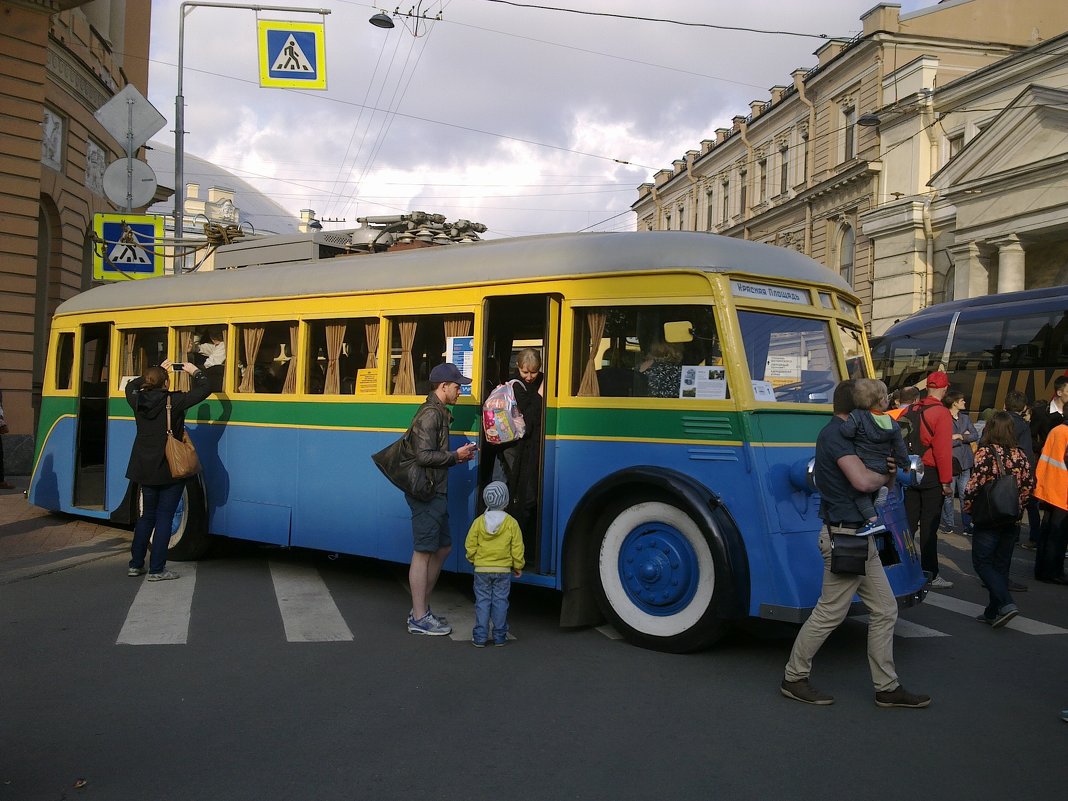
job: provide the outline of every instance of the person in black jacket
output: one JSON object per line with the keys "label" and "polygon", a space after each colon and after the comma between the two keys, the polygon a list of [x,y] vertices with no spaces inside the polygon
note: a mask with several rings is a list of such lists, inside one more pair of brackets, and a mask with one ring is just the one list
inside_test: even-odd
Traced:
{"label": "person in black jacket", "polygon": [[526,427],[524,437],[499,447],[499,457],[511,499],[507,511],[518,521],[523,532],[524,545],[528,554],[536,552],[536,530],[542,439],[542,413],[544,402],[544,376],[539,351],[526,347],[517,354],[516,373],[510,380],[518,378],[513,387],[517,408],[523,416]]}
{"label": "person in black jacket", "polygon": [[169,372],[174,364],[168,359],[159,365],[147,368],[142,376],[131,380],[125,387],[126,398],[135,415],[136,433],[126,474],[127,478],[139,485],[142,496],[142,512],[135,527],[127,576],[136,577],[146,574],[144,564],[150,538],[154,530],[158,533],[153,539],[147,581],[178,579],[179,575],[166,569],[166,560],[173,518],[184,488],[184,480],[172,478],[166,458],[165,447],[168,427],[167,401],[170,400],[171,432],[180,439],[184,431],[184,412],[205,399],[211,392],[206,374],[189,362],[180,367],[192,377],[190,392],[168,392]]}

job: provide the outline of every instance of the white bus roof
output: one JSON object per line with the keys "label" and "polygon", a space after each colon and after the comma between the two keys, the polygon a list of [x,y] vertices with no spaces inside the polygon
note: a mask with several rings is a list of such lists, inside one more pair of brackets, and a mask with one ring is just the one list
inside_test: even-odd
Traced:
{"label": "white bus roof", "polygon": [[852,295],[852,289],[839,275],[809,257],[788,249],[711,234],[679,231],[552,234],[432,247],[389,253],[354,255],[316,261],[269,265],[121,282],[88,290],[60,304],[55,314],[61,314],[196,303],[236,301],[509,282],[528,279],[638,271],[699,270],[709,272],[740,272],[776,280],[814,282]]}

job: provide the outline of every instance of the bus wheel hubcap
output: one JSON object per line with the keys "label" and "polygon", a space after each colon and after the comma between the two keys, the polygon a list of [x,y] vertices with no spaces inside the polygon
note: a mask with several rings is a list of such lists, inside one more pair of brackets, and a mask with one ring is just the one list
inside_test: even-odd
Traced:
{"label": "bus wheel hubcap", "polygon": [[691,544],[685,536],[672,526],[661,523],[647,523],[636,528],[624,539],[619,556],[619,571],[624,590],[633,603],[647,613],[655,615],[670,615],[685,607],[693,600],[699,578],[698,561]]}

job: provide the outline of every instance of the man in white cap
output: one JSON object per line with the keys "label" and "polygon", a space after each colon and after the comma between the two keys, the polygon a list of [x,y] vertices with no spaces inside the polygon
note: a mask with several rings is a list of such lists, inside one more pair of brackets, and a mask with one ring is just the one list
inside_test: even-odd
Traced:
{"label": "man in white cap", "polygon": [[429,501],[422,501],[406,493],[405,499],[411,510],[414,547],[409,573],[412,607],[406,623],[409,632],[437,636],[450,634],[451,629],[446,620],[436,616],[430,610],[429,599],[445,559],[451,550],[451,537],[449,531],[447,493],[447,468],[471,461],[477,450],[475,443],[467,443],[455,451],[449,451],[449,431],[452,419],[448,406],[456,402],[462,385],[471,384],[471,379],[463,376],[454,364],[445,362],[433,368],[430,374],[431,392],[416,413],[411,426],[411,443],[416,463],[423,467],[435,492]]}

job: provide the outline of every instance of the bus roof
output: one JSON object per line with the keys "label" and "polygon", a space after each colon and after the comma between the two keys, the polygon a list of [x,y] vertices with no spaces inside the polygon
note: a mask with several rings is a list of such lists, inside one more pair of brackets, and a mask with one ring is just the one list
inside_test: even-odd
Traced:
{"label": "bus roof", "polygon": [[809,257],[784,248],[705,233],[677,231],[552,234],[375,254],[353,255],[324,260],[249,267],[142,280],[133,280],[91,289],[61,303],[55,314],[208,302],[217,302],[494,283],[545,277],[590,275],[645,270],[699,270],[707,272],[739,272],[766,277],[770,280],[797,280],[820,284],[851,295],[852,289],[840,276]]}
{"label": "bus roof", "polygon": [[973,312],[978,316],[988,316],[995,313],[1009,316],[1016,313],[1039,312],[1048,310],[1059,311],[1068,305],[1068,287],[1063,286],[1050,287],[980,296],[932,305],[896,322],[879,337],[879,341],[941,325],[946,325],[955,313],[962,312],[962,319],[967,319],[964,313]]}

